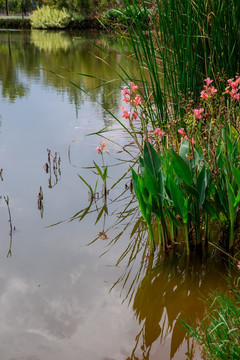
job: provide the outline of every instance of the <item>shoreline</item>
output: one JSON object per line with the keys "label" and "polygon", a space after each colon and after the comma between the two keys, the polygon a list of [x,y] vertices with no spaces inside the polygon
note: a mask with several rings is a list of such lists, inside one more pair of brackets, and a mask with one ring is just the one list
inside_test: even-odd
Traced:
{"label": "shoreline", "polygon": [[[57,28],[39,29],[42,30],[88,30],[92,29],[97,30],[102,30],[105,28],[104,27],[101,23],[97,18],[86,18],[80,21],[74,21],[67,27],[61,29]],[[9,17],[5,16],[6,17],[0,17],[0,29],[5,30],[16,29],[25,30],[32,29],[31,25],[30,20],[29,18],[23,18],[25,19],[15,17],[11,17],[11,14]]]}

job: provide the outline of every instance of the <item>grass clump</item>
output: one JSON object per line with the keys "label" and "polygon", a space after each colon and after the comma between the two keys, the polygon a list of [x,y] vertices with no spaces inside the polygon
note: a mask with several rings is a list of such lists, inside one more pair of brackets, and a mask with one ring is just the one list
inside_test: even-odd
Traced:
{"label": "grass clump", "polygon": [[193,328],[185,323],[184,324],[187,329],[189,334],[195,338],[202,348],[202,352],[206,359],[217,360],[235,360],[240,359],[240,293],[238,289],[232,295],[220,294],[217,297],[212,295],[208,301],[209,309],[208,314],[201,324],[198,329]]}
{"label": "grass clump", "polygon": [[67,28],[69,25],[71,21],[71,16],[65,9],[59,10],[55,8],[49,6],[45,6],[38,9],[30,16],[30,20],[32,28],[39,29],[60,29]]}

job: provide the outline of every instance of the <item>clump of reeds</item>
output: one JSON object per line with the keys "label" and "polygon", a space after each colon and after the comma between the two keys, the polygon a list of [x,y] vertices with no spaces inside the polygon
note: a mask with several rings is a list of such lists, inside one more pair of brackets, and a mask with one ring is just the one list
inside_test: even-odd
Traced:
{"label": "clump of reeds", "polygon": [[184,324],[190,335],[194,337],[198,342],[201,345],[203,354],[207,359],[218,360],[239,359],[240,357],[240,292],[237,290],[228,295],[220,293],[216,296],[212,295],[208,301],[209,309],[208,314],[197,329],[191,327],[185,323]]}
{"label": "clump of reeds", "polygon": [[[183,0],[157,0],[151,3],[144,1],[124,0],[124,7],[131,16],[131,21],[125,18],[126,31],[121,33],[132,45],[133,57],[140,72],[140,81],[142,88],[142,94],[148,102],[149,117],[152,123],[160,125],[167,122],[174,117],[185,114],[182,105],[182,100],[189,97],[189,92],[193,93],[194,99],[198,98],[199,91],[202,78],[210,77],[214,79],[218,89],[222,88],[220,79],[228,77],[232,74],[236,74],[239,70],[240,31],[239,24],[240,2],[236,0],[201,1]],[[150,26],[146,29],[145,23],[139,15],[140,11],[144,18],[148,17]],[[151,104],[154,104],[155,110],[154,112]]]}

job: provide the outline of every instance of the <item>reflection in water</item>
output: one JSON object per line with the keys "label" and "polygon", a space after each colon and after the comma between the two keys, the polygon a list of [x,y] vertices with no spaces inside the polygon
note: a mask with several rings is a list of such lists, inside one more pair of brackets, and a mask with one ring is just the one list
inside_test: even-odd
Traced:
{"label": "reflection in water", "polygon": [[[60,169],[61,161],[60,153],[56,152],[55,152],[53,156],[50,149],[47,149],[48,157],[48,159],[44,166],[45,171],[48,175],[49,173],[49,178],[48,182],[49,184],[48,186],[50,189],[54,187],[60,181],[61,175],[61,167]],[[53,181],[52,179],[52,175],[54,176]]]}
{"label": "reflection in water", "polygon": [[[172,249],[167,254],[160,252],[153,257],[150,255],[147,243],[147,230],[142,218],[139,218],[138,208],[132,195],[128,195],[128,188],[120,196],[109,204],[115,206],[117,202],[123,202],[123,209],[116,214],[116,210],[111,213],[106,204],[100,209],[97,205],[97,200],[92,198],[88,207],[75,214],[71,219],[80,221],[88,215],[96,212],[96,224],[102,217],[103,223],[102,229],[90,244],[94,243],[99,239],[108,241],[108,252],[112,245],[120,241],[123,234],[131,229],[130,240],[115,266],[123,265],[123,272],[111,288],[122,287],[123,301],[127,301],[139,323],[141,328],[135,339],[132,352],[127,359],[140,359],[147,360],[152,358],[152,347],[166,347],[166,343],[169,343],[169,353],[164,355],[164,359],[200,359],[196,353],[195,344],[189,338],[181,322],[184,321],[196,327],[206,315],[206,310],[203,299],[208,296],[209,291],[224,290],[228,287],[226,279],[229,275],[230,263],[215,249],[205,249],[200,257],[198,253],[192,253],[189,258],[186,254],[184,244],[180,243]],[[106,229],[106,215],[112,216],[117,214],[117,220]],[[179,358],[178,352],[184,347],[185,356]],[[115,231],[116,235],[109,240],[108,234]]]}
{"label": "reflection in water", "polygon": [[37,198],[38,199],[37,203],[38,201],[38,210],[40,210],[41,218],[43,218],[44,207],[43,206],[43,193],[41,185],[39,191]]}
{"label": "reflection in water", "polygon": [[23,83],[20,79],[21,78],[20,74],[18,70],[18,64],[22,63],[22,59],[25,55],[24,45],[19,44],[16,49],[15,45],[12,51],[12,36],[9,31],[7,35],[6,33],[3,41],[1,38],[0,47],[0,51],[1,55],[0,60],[0,78],[2,94],[2,97],[9,99],[9,101],[13,103],[16,98],[22,98],[27,96],[29,89],[28,85]]}
{"label": "reflection in water", "polygon": [[[209,292],[209,288],[213,290],[218,289],[223,289],[227,286],[224,280],[224,271],[222,271],[226,266],[219,255],[213,251],[203,255],[201,260],[198,256],[193,255],[189,258],[184,254],[182,249],[176,249],[166,256],[160,254],[157,258],[155,262],[151,258],[148,264],[146,271],[136,291],[133,302],[133,310],[138,321],[142,324],[142,328],[140,332],[136,337],[136,345],[133,351],[132,357],[138,345],[145,351],[145,358],[149,360],[149,355],[153,344],[157,339],[161,344],[165,342],[167,338],[171,337],[170,356],[170,360],[174,357],[184,341],[187,342],[187,335],[181,324],[178,320],[183,320],[191,323],[195,326],[202,320],[205,315],[205,310],[202,298],[207,296]],[[222,277],[219,274],[220,268]],[[227,270],[225,273],[227,277]],[[190,347],[188,351],[190,354]]]}
{"label": "reflection in water", "polygon": [[[12,255],[12,242],[13,232],[15,229],[14,225],[13,227],[11,212],[10,207],[10,203],[9,196],[3,196],[4,200],[7,207],[8,214],[9,232],[9,249],[7,253],[7,257],[11,257]],[[1,199],[2,199],[2,195],[0,198]]]}
{"label": "reflection in water", "polygon": [[[102,115],[106,125],[110,123],[109,115],[104,109],[108,109],[114,112],[119,106],[118,99],[120,83],[115,71],[121,71],[118,65],[120,62],[123,69],[128,65],[124,65],[124,60],[121,55],[111,48],[107,44],[112,42],[111,37],[103,34],[102,37],[93,33],[87,35],[88,39],[90,37],[95,46],[82,35],[82,37],[62,31],[57,32],[51,31],[52,32],[35,30],[35,31],[21,33],[23,43],[14,41],[20,34],[13,32],[9,32],[1,33],[0,50],[1,55],[0,62],[0,82],[2,90],[2,97],[8,99],[13,102],[18,98],[26,97],[29,92],[28,79],[33,77],[38,78],[43,77],[44,85],[53,87],[60,93],[67,94],[69,102],[74,105],[77,113],[82,106],[85,100],[90,100],[84,94],[73,86],[70,81],[75,83],[90,95],[91,103],[94,107],[97,101],[103,105],[102,111]],[[41,69],[48,69],[64,76],[67,80],[62,79]],[[101,60],[108,46],[108,66],[106,66],[106,60]],[[91,76],[81,76],[81,74],[90,74]],[[97,47],[103,47],[104,53]],[[23,83],[22,79],[24,74],[26,79]],[[104,82],[108,84],[103,86]]]}

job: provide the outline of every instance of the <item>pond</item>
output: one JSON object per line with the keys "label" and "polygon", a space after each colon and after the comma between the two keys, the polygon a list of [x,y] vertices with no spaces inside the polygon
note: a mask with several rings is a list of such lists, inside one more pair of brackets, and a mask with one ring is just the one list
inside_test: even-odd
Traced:
{"label": "pond", "polygon": [[[1,358],[8,360],[58,360],[79,358],[89,360],[166,359],[201,359],[199,349],[185,333],[178,319],[198,323],[205,316],[205,307],[202,298],[211,290],[225,287],[223,259],[214,249],[203,255],[201,259],[182,255],[181,249],[166,256],[156,255],[152,260],[148,255],[146,231],[137,209],[137,204],[129,186],[129,174],[122,181],[118,181],[129,168],[130,150],[128,155],[121,150],[126,140],[104,107],[110,109],[116,116],[120,116],[122,82],[115,75],[121,65],[124,69],[131,66],[116,49],[124,50],[124,43],[106,34],[33,31],[0,31],[0,88],[1,96],[0,119],[0,196],[0,222],[1,226],[0,261],[0,306],[0,338]],[[104,153],[104,160],[108,167],[108,180],[109,196],[102,196],[102,185],[99,177],[93,197],[79,175],[83,177],[94,189],[98,175],[92,171],[93,161],[101,166],[101,156],[97,154],[96,149],[102,139],[98,135],[86,136],[105,127],[113,131],[106,133],[108,154]],[[78,75],[74,73],[90,74],[99,79]],[[66,81],[48,70],[64,75]],[[101,86],[103,79],[108,81],[107,86]],[[84,92],[76,88],[71,82],[75,82]],[[106,53],[110,54],[106,62]]]}

